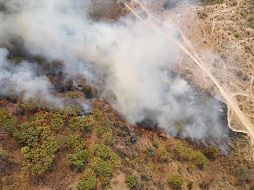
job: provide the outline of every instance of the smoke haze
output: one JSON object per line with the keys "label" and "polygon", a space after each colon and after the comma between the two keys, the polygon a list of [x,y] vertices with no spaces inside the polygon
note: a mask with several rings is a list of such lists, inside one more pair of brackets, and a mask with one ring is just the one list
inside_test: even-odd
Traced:
{"label": "smoke haze", "polygon": [[[0,43],[4,46],[9,44],[11,39],[22,39],[25,50],[32,55],[41,55],[50,61],[57,60],[64,60],[64,66],[63,71],[69,79],[81,74],[90,84],[99,89],[101,98],[109,94],[113,94],[115,98],[108,99],[112,106],[127,119],[130,123],[135,124],[147,119],[151,119],[167,132],[174,135],[181,131],[183,136],[198,140],[205,138],[221,138],[225,133],[218,111],[218,104],[212,99],[197,99],[197,92],[183,79],[171,72],[183,55],[160,32],[145,26],[142,22],[127,16],[114,22],[93,21],[88,15],[90,1],[80,0],[73,1],[63,0],[8,0],[10,1],[0,0],[6,7],[7,11],[0,14]],[[46,76],[38,75],[36,63],[27,61],[16,65],[7,60],[8,52],[3,47],[0,51],[0,95],[16,95],[26,99],[37,97],[50,102],[63,103],[60,99],[54,96],[54,89]],[[172,23],[172,35],[174,35],[174,27]],[[180,129],[177,123],[181,123]]]}

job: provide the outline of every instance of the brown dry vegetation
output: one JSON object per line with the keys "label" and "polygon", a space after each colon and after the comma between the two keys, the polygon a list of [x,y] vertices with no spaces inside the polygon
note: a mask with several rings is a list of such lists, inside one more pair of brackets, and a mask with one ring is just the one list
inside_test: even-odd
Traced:
{"label": "brown dry vegetation", "polygon": [[[107,104],[99,101],[94,102],[94,108],[92,114],[80,117],[78,112],[74,111],[67,114],[60,111],[50,111],[40,108],[33,110],[22,110],[24,114],[16,114],[15,104],[2,99],[0,113],[1,125],[0,129],[1,147],[0,152],[1,172],[1,189],[72,189],[81,188],[82,183],[91,185],[91,189],[127,189],[131,187],[135,189],[167,189],[174,188],[176,182],[169,181],[171,175],[180,175],[183,180],[180,188],[185,189],[192,187],[194,189],[247,189],[254,181],[253,162],[250,158],[250,146],[245,136],[233,134],[232,144],[227,155],[220,154],[215,148],[199,146],[187,141],[165,136],[162,132],[151,131],[135,126],[130,126],[120,118],[116,112]],[[63,124],[56,127],[52,124],[52,119],[57,117],[63,119]],[[85,120],[77,123],[69,121],[81,117]],[[24,147],[30,147],[28,158]],[[48,150],[46,154],[37,150],[44,150]],[[24,125],[30,125],[26,130]]]}
{"label": "brown dry vegetation", "polygon": [[[106,103],[102,101],[94,101],[91,114],[83,115],[78,107],[55,109],[40,104],[36,102],[20,102],[14,98],[0,99],[0,189],[7,190],[51,189],[55,190],[74,189],[110,189],[114,190],[135,189],[153,190],[158,189],[210,189],[214,190],[229,189],[238,189],[243,190],[250,189],[254,182],[254,163],[252,157],[252,148],[247,137],[241,134],[232,134],[227,154],[223,154],[215,147],[205,147],[186,140],[170,137],[159,131],[153,131],[136,126],[131,126],[127,123]],[[83,95],[90,97],[95,97],[97,92],[84,82],[80,81],[81,89],[77,89],[71,82],[65,81],[61,83],[61,72],[56,75],[49,77],[61,95],[70,97],[73,101]],[[214,11],[222,9],[220,5],[231,7],[235,5],[226,2],[217,6],[218,1],[205,1],[208,7],[197,12],[199,20],[209,25],[208,19],[214,18],[221,19],[222,15],[216,16]],[[119,0],[119,5],[109,1],[111,7],[118,7],[111,12],[101,15],[100,9],[95,11],[96,15],[90,15],[95,19],[115,19],[125,9]],[[240,34],[231,32],[226,37],[237,41],[241,39],[242,47],[252,47],[248,40],[251,35],[247,33],[252,29],[241,30],[237,28]],[[220,30],[224,30],[216,19],[215,26],[221,29],[212,31],[217,37],[200,41],[200,33],[204,34],[203,28],[196,36],[189,36],[201,42],[203,47],[215,43],[218,36],[222,36]],[[250,78],[250,74],[240,65],[236,76]],[[219,39],[219,45],[214,46],[216,51],[223,49],[223,39]],[[48,63],[42,58],[38,58],[37,62]],[[244,97],[238,96],[239,102],[245,101]],[[240,6],[246,7],[245,3],[239,0]],[[244,19],[240,22],[247,25],[248,20]],[[243,104],[243,109],[253,110],[248,107]],[[60,61],[53,63],[61,67]],[[184,30],[188,34],[188,24]],[[239,9],[239,14],[246,9]],[[94,9],[98,8],[95,2]],[[104,6],[108,6],[106,0]]]}

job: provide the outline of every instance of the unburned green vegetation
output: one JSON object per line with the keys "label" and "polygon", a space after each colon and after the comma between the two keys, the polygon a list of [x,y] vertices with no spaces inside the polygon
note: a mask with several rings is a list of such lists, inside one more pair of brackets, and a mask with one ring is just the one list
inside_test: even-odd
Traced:
{"label": "unburned green vegetation", "polygon": [[168,179],[168,182],[170,186],[174,189],[181,189],[184,183],[184,179],[181,175],[177,174],[175,174],[171,175]]}
{"label": "unburned green vegetation", "polygon": [[128,175],[125,180],[128,187],[132,189],[136,187],[138,183],[138,179],[137,176],[133,175]]}
{"label": "unburned green vegetation", "polygon": [[177,156],[180,161],[185,161],[190,162],[194,164],[198,167],[200,168],[204,168],[207,165],[208,161],[207,157],[201,152],[199,151],[193,150],[192,148],[184,146],[184,145],[179,144],[177,145],[176,145],[175,149]]}
{"label": "unburned green vegetation", "polygon": [[[88,115],[80,115],[80,109],[76,107],[55,108],[42,106],[34,103],[20,103],[14,108],[9,109],[2,107],[0,111],[0,132],[8,134],[5,138],[6,143],[0,149],[0,164],[4,163],[6,169],[10,173],[2,172],[2,181],[0,185],[2,189],[37,189],[39,183],[50,189],[72,187],[81,190],[118,189],[124,186],[129,189],[146,189],[150,188],[159,189],[192,189],[214,187],[215,182],[210,172],[216,167],[218,168],[216,175],[220,176],[220,159],[224,159],[223,164],[227,165],[229,159],[223,157],[216,147],[203,147],[197,148],[187,141],[161,136],[155,133],[143,130],[137,126],[130,126],[107,104],[96,101],[93,105],[92,113]],[[232,172],[235,177],[235,181],[231,183],[236,186],[244,184],[250,189],[252,182],[251,169],[245,170],[241,169]],[[231,172],[231,167],[226,168],[227,172]],[[11,165],[14,169],[8,170]],[[224,184],[217,180],[216,183]]]}

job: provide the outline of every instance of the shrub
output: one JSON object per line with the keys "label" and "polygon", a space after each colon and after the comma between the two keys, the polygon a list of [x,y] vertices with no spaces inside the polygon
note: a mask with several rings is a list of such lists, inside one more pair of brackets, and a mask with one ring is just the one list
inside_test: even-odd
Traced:
{"label": "shrub", "polygon": [[97,137],[97,138],[101,138],[104,134],[106,131],[107,133],[107,129],[105,127],[99,126],[95,129],[95,133]]}
{"label": "shrub", "polygon": [[241,168],[237,168],[235,172],[235,174],[237,178],[237,184],[239,185],[243,185],[243,184],[252,182],[254,179],[254,171],[251,169],[249,169],[245,167],[239,167]]}
{"label": "shrub", "polygon": [[83,96],[83,93],[76,91],[69,91],[69,93],[68,91],[66,95],[70,98],[73,99],[79,98]]}
{"label": "shrub", "polygon": [[207,158],[211,160],[215,160],[216,158],[219,154],[219,150],[217,148],[213,147],[206,147],[203,151],[203,153]]}
{"label": "shrub", "polygon": [[7,12],[7,8],[5,4],[4,3],[0,3],[0,12]]}
{"label": "shrub", "polygon": [[2,184],[2,190],[9,190],[16,189],[14,185],[14,182],[12,177],[8,176],[4,176],[4,178],[3,176],[1,180]]}
{"label": "shrub", "polygon": [[188,190],[192,190],[193,188],[193,181],[189,181],[187,185]]}
{"label": "shrub", "polygon": [[8,111],[4,109],[0,109],[0,126],[1,126],[8,132],[12,135],[16,132],[17,128],[16,130],[16,120],[10,115]]}
{"label": "shrub", "polygon": [[88,156],[88,151],[86,150],[79,150],[73,154],[68,154],[67,157],[70,163],[70,166],[76,171],[81,171],[85,166],[86,161],[87,163],[88,158],[89,154]]}
{"label": "shrub", "polygon": [[138,184],[138,178],[137,177],[133,175],[128,175],[130,176],[127,176],[125,181],[128,187],[132,189],[133,188],[135,188]]}
{"label": "shrub", "polygon": [[29,117],[29,123],[30,121],[32,125],[37,126],[46,125],[48,123],[48,119],[50,116],[51,115],[47,112],[41,111],[42,112],[38,112],[34,114],[30,119]]}
{"label": "shrub", "polygon": [[81,111],[81,108],[76,106],[74,106],[72,107],[56,108],[52,109],[52,112],[58,114],[66,115],[67,116],[71,116],[75,117],[79,115]]}
{"label": "shrub", "polygon": [[113,167],[118,167],[120,163],[119,164],[119,159],[117,155],[109,148],[111,147],[105,146],[107,145],[96,143],[98,144],[94,144],[93,148],[92,146],[92,151],[91,151],[93,156],[98,157],[99,157],[104,160],[109,160],[111,163]]}
{"label": "shrub", "polygon": [[5,150],[0,146],[0,160],[8,160],[10,156],[9,152],[8,152]]}
{"label": "shrub", "polygon": [[31,147],[32,146],[37,146],[37,144],[43,141],[48,137],[49,137],[51,132],[50,132],[49,128],[45,126],[35,127],[32,126],[28,123],[23,123],[25,124],[21,125],[22,130],[15,136],[18,141],[23,144]]}
{"label": "shrub", "polygon": [[94,157],[89,164],[89,165],[100,179],[102,180],[103,184],[105,184],[105,185],[109,183],[109,180],[112,174],[113,170],[113,168],[110,162],[111,161],[106,161],[100,158],[96,157]]}
{"label": "shrub", "polygon": [[76,135],[69,135],[65,137],[64,140],[64,148],[66,148],[68,150],[73,150],[75,151],[80,150],[85,148],[85,141],[78,136]]}
{"label": "shrub", "polygon": [[74,131],[78,131],[78,130],[87,132],[88,131],[90,130],[90,127],[86,120],[86,116],[82,116],[78,117],[75,117],[70,119],[69,122],[69,127]]}
{"label": "shrub", "polygon": [[17,131],[16,124],[16,120],[13,118],[9,118],[7,119],[3,122],[2,123],[3,128],[9,133],[13,136]]}
{"label": "shrub", "polygon": [[58,129],[62,128],[64,124],[64,120],[63,115],[59,114],[53,114],[50,125],[52,129]]}
{"label": "shrub", "polygon": [[146,152],[148,156],[149,157],[150,157],[154,156],[155,152],[153,148],[149,146],[146,150]]}
{"label": "shrub", "polygon": [[18,105],[18,109],[21,111],[31,112],[35,112],[39,110],[46,109],[46,106],[42,104],[39,102],[24,102],[22,103],[21,103]]}
{"label": "shrub", "polygon": [[170,156],[167,150],[165,149],[167,148],[161,147],[157,150],[156,156],[157,155],[158,156],[157,160],[160,162],[168,162],[169,160],[169,156]]}
{"label": "shrub", "polygon": [[86,169],[81,179],[78,184],[78,189],[81,190],[94,190],[96,189],[97,181],[95,173],[89,168],[87,169]]}
{"label": "shrub", "polygon": [[194,164],[190,164],[187,166],[187,170],[189,173],[193,173],[193,172],[195,169],[196,168]]}
{"label": "shrub", "polygon": [[23,163],[23,167],[33,176],[40,176],[44,174],[51,166],[53,162],[55,156],[55,152],[56,152],[58,148],[56,142],[52,140],[53,141],[50,141],[46,144],[39,147],[35,147],[31,148],[27,146],[21,148],[21,152],[24,160]]}
{"label": "shrub", "polygon": [[[18,56],[12,56],[10,59],[13,63],[18,64],[22,62],[23,60],[23,58]],[[0,9],[1,9],[1,8],[0,7]]]}
{"label": "shrub", "polygon": [[206,165],[207,165],[208,160],[205,155],[198,151],[194,151],[196,152],[193,152],[191,156],[194,163],[200,168],[202,168]]}
{"label": "shrub", "polygon": [[250,27],[254,29],[254,15],[250,16],[249,15],[248,22]]}
{"label": "shrub", "polygon": [[106,129],[110,129],[111,124],[112,126],[112,122],[109,118],[105,112],[103,112],[103,110],[102,105],[98,105],[97,103],[94,103],[93,114],[93,118],[96,122],[97,127],[98,126],[101,126]]}
{"label": "shrub", "polygon": [[35,62],[39,63],[40,64],[47,62],[46,58],[40,55],[35,55],[33,58]]}
{"label": "shrub", "polygon": [[170,186],[174,189],[181,189],[182,185],[183,187],[184,181],[184,180],[182,176],[178,174],[174,174],[172,175],[168,178],[168,182]]}
{"label": "shrub", "polygon": [[81,190],[95,190],[96,188],[96,177],[93,175],[89,176],[86,176],[88,177],[81,179],[81,180],[78,184],[78,189]]}
{"label": "shrub", "polygon": [[209,189],[209,187],[214,179],[213,177],[207,174],[204,174],[201,178],[201,183],[199,184],[200,188],[205,189]]}
{"label": "shrub", "polygon": [[190,161],[194,164],[200,168],[203,168],[208,162],[208,160],[206,156],[202,153],[200,151],[196,151],[191,148],[184,146],[180,144],[178,144],[175,149],[177,154],[178,158],[183,161]]}
{"label": "shrub", "polygon": [[98,126],[97,128],[96,126],[95,132],[98,139],[100,139],[100,143],[101,142],[105,144],[111,145],[112,143],[112,139],[113,133],[111,128],[107,128],[104,126]]}
{"label": "shrub", "polygon": [[235,38],[239,38],[240,36],[240,34],[238,33],[236,33],[234,34]]}
{"label": "shrub", "polygon": [[101,158],[105,160],[110,159],[111,155],[110,154],[112,153],[110,148],[103,144],[95,144],[93,147],[93,155]]}

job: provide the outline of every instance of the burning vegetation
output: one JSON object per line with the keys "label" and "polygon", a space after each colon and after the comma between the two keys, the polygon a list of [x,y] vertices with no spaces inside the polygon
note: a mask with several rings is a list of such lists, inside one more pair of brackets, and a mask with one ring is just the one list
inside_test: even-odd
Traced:
{"label": "burning vegetation", "polygon": [[[254,178],[254,170],[250,143],[244,134],[234,132],[228,128],[227,106],[212,96],[213,91],[197,87],[194,81],[190,81],[188,74],[179,72],[179,64],[185,57],[174,45],[168,43],[168,38],[131,15],[127,5],[137,8],[136,1],[86,0],[73,2],[58,0],[21,0],[0,1],[0,19],[3,23],[0,28],[0,189],[8,190],[51,189],[105,190],[144,189],[242,189],[253,188]],[[162,9],[169,12],[184,2],[168,1],[161,1]],[[168,29],[172,38],[181,40],[173,23],[170,23]]]}

